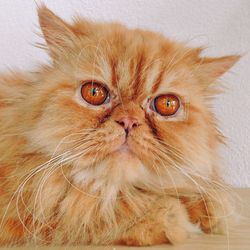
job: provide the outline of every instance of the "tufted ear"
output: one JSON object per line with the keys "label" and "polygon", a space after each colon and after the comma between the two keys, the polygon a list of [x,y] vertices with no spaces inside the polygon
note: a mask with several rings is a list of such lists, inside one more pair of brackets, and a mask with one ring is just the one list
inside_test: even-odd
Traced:
{"label": "tufted ear", "polygon": [[199,59],[197,70],[198,68],[199,73],[202,77],[207,83],[211,83],[215,81],[216,79],[220,77],[230,69],[240,58],[240,56],[236,55],[232,55],[230,56],[226,56],[218,58],[214,58],[204,57]]}
{"label": "tufted ear", "polygon": [[76,39],[76,35],[75,35],[71,25],[68,24],[43,5],[39,7],[38,8],[38,14],[40,26],[48,46],[49,52],[51,56],[53,59],[57,59],[62,54],[65,49],[72,47],[74,44],[74,40]]}

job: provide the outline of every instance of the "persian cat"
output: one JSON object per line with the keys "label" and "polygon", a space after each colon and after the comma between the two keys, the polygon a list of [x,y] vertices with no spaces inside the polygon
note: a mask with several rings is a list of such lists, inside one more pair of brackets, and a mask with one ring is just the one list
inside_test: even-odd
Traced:
{"label": "persian cat", "polygon": [[199,232],[212,233],[223,233],[226,226],[226,218],[231,206],[226,194],[227,187],[220,176],[218,147],[223,141],[223,137],[217,128],[216,119],[210,108],[211,100],[218,92],[217,79],[232,67],[240,57],[235,55],[215,58],[201,56],[202,48],[192,48],[178,42],[171,41],[160,34],[139,29],[130,29],[118,23],[99,23],[77,18],[70,24],[62,20],[44,6],[40,6],[38,10],[39,22],[47,45],[38,45],[48,51],[52,62],[42,66],[34,73],[13,72],[0,75],[0,178],[0,245],[7,245],[33,243],[38,244],[101,244],[150,245],[168,243],[176,244],[183,241],[191,234]]}

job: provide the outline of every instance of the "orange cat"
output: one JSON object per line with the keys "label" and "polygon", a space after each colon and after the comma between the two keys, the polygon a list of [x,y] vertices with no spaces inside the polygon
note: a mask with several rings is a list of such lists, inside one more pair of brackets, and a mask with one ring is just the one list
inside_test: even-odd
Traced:
{"label": "orange cat", "polygon": [[36,73],[12,73],[0,76],[0,177],[0,245],[6,245],[31,243],[42,244],[112,244],[147,245],[182,242],[188,235],[199,231],[219,233],[224,231],[226,217],[230,204],[222,191],[227,189],[218,172],[219,164],[217,149],[222,140],[222,136],[216,128],[216,120],[209,107],[211,97],[217,93],[215,80],[233,66],[239,56],[228,56],[220,58],[200,57],[201,48],[194,49],[170,40],[159,34],[138,29],[129,29],[117,23],[96,23],[76,18],[73,24],[66,23],[42,5],[38,11],[41,28],[47,43],[47,48],[52,60],[50,64],[41,66]]}

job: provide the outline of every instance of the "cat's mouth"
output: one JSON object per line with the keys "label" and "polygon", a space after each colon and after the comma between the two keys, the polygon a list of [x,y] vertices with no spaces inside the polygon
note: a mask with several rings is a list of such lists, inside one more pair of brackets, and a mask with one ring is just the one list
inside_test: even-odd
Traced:
{"label": "cat's mouth", "polygon": [[113,154],[111,153],[119,154],[119,153],[123,155],[125,154],[129,154],[129,155],[133,154],[134,156],[133,150],[131,144],[131,139],[133,138],[129,138],[132,136],[124,135],[124,137],[120,138],[122,137],[118,136],[120,137],[113,149],[110,153]]}
{"label": "cat's mouth", "polygon": [[117,153],[132,155],[136,156],[135,155],[134,150],[133,151],[133,147],[134,146],[130,145],[134,143],[131,143],[132,138],[128,138],[127,135],[124,139],[124,140],[120,145],[114,152]]}
{"label": "cat's mouth", "polygon": [[121,131],[115,131],[112,133],[110,133],[110,136],[102,139],[103,143],[96,143],[95,147],[88,152],[90,153],[84,154],[81,158],[81,164],[79,164],[79,159],[77,164],[82,167],[86,165],[87,167],[90,161],[92,165],[97,163],[97,165],[101,162],[116,158],[122,159],[121,161],[119,160],[118,164],[127,164],[128,159],[137,159],[135,161],[142,160],[141,155],[145,155],[143,148],[138,147],[137,139],[137,135],[133,132],[129,135],[124,134],[126,133],[121,133]]}

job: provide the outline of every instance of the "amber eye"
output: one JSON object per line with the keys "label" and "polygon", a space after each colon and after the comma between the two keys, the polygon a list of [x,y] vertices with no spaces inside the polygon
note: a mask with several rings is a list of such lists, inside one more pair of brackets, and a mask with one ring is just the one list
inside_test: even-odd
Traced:
{"label": "amber eye", "polygon": [[101,84],[102,83],[92,82],[86,82],[88,83],[84,83],[81,88],[81,95],[84,100],[88,103],[94,105],[101,105],[105,103],[109,97],[109,93],[106,87]]}
{"label": "amber eye", "polygon": [[154,110],[158,113],[163,116],[170,116],[175,114],[178,110],[180,106],[180,102],[178,97],[172,94],[164,94],[166,95],[161,95],[155,98],[153,101]]}

